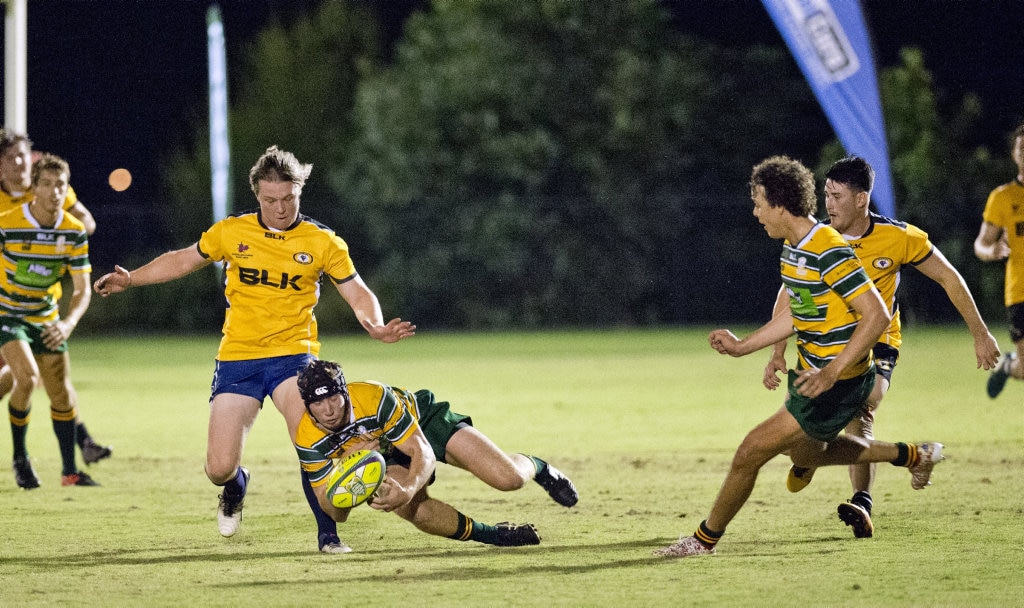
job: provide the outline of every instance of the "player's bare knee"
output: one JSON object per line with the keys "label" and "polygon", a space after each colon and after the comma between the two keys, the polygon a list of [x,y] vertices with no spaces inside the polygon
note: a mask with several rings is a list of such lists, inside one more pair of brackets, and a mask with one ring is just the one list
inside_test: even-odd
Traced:
{"label": "player's bare knee", "polygon": [[219,486],[223,486],[237,475],[238,464],[217,463],[214,459],[208,457],[205,467],[205,471],[209,480],[215,485]]}
{"label": "player's bare knee", "polygon": [[513,468],[505,471],[493,482],[490,485],[496,489],[503,491],[515,491],[523,488],[527,480],[517,469]]}

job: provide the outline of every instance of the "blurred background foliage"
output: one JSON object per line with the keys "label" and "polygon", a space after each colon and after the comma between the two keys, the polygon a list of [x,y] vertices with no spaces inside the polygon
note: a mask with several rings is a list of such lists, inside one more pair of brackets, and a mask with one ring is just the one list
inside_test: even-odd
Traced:
{"label": "blurred background foliage", "polygon": [[[819,174],[844,153],[785,47],[725,47],[673,31],[670,18],[655,0],[569,1],[437,0],[412,4],[400,31],[385,31],[372,2],[325,1],[316,12],[264,30],[239,57],[229,57],[234,209],[255,207],[246,175],[251,164],[271,143],[292,151],[315,168],[302,196],[302,212],[331,226],[347,241],[358,269],[380,298],[386,317],[402,316],[425,328],[479,329],[757,322],[767,319],[777,288],[778,243],[768,238],[752,215],[747,182],[752,165],[774,153],[799,158]],[[922,52],[908,47],[897,66],[880,66],[880,81],[900,218],[922,227],[965,277],[990,324],[1001,319],[1001,264],[984,267],[974,258],[972,245],[988,190],[1013,175],[1008,153],[967,144],[982,109],[972,96],[940,109]],[[114,299],[95,298],[82,328],[215,331],[223,317],[215,269]],[[166,249],[187,246],[211,223],[207,126],[199,119],[191,148],[175,157],[166,171]],[[940,288],[911,270],[905,272],[901,305],[909,322],[944,322],[959,319]],[[317,313],[325,330],[357,328],[340,297],[327,293]],[[129,266],[141,264],[163,250],[141,248]]]}

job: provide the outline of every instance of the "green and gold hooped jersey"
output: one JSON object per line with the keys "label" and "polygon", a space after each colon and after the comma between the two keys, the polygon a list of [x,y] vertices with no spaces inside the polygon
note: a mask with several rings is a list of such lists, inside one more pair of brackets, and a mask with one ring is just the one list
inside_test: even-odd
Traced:
{"label": "green and gold hooped jersey", "polygon": [[900,270],[903,265],[918,265],[930,257],[934,249],[926,233],[915,226],[876,214],[870,213],[871,225],[865,234],[857,238],[843,235],[862,264],[869,277],[878,289],[892,316],[890,326],[878,341],[898,349],[902,344],[900,314],[895,301],[900,282]]}
{"label": "green and gold hooped jersey", "polygon": [[314,310],[320,296],[320,279],[323,274],[336,284],[357,276],[346,243],[330,229],[301,214],[294,225],[283,231],[275,231],[264,226],[257,211],[236,214],[219,221],[202,234],[197,245],[199,253],[208,259],[224,262],[225,294],[228,303],[217,358],[222,361],[243,360],[302,354],[317,355],[320,347]]}
{"label": "green and gold hooped jersey", "polygon": [[324,484],[333,465],[332,459],[337,458],[358,443],[364,441],[380,440],[382,444],[401,445],[418,427],[419,413],[414,395],[406,390],[373,382],[352,382],[347,385],[352,407],[351,417],[342,429],[334,433],[327,433],[314,423],[308,412],[303,414],[296,431],[295,445],[302,468],[308,472],[311,485],[316,486]]}
{"label": "green and gold hooped jersey", "polygon": [[[783,285],[789,297],[797,343],[799,369],[822,368],[838,355],[850,340],[859,320],[859,316],[848,303],[870,290],[873,285],[853,251],[839,233],[830,227],[819,223],[795,246],[785,241],[780,261]],[[863,373],[870,367],[871,357],[870,352],[865,358],[841,372],[840,379],[853,378]]]}
{"label": "green and gold hooped jersey", "polygon": [[[35,192],[31,189],[16,196],[13,196],[0,188],[0,214],[5,213],[33,200]],[[70,210],[78,201],[77,195],[69,185],[65,199],[62,205],[62,209],[66,211]]]}
{"label": "green and gold hooped jersey", "polygon": [[1015,180],[997,188],[990,193],[983,214],[984,221],[1004,229],[1010,248],[1010,253],[1007,259],[1004,292],[1005,307],[1024,302],[1024,184]]}
{"label": "green and gold hooped jersey", "polygon": [[92,272],[88,255],[88,240],[83,223],[64,211],[59,212],[55,227],[41,227],[28,210],[28,203],[19,207],[0,215],[0,241],[3,272],[0,278],[0,314],[20,317],[27,322],[40,324],[56,320],[59,315],[58,304],[62,293],[61,280],[65,273],[77,274]]}

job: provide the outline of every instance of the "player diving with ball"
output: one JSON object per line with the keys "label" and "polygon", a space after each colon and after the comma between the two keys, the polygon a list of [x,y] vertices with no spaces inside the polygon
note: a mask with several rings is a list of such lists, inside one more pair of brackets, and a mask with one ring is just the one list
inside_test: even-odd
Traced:
{"label": "player diving with ball", "polygon": [[298,373],[298,386],[307,410],[300,420],[294,442],[303,469],[308,473],[312,489],[325,512],[338,522],[346,522],[350,509],[335,508],[326,492],[334,460],[361,449],[375,449],[383,454],[387,463],[386,478],[368,504],[374,509],[395,513],[428,534],[501,546],[539,545],[540,537],[533,524],[500,523],[493,526],[474,521],[448,504],[429,496],[426,489],[433,481],[437,461],[465,469],[495,489],[506,491],[519,490],[532,478],[559,504],[570,508],[578,502],[578,494],[572,482],[558,470],[539,458],[522,454],[507,454],[473,426],[470,417],[452,412],[448,403],[436,401],[431,390],[411,391],[374,382],[346,382],[341,366],[332,361],[314,360]]}

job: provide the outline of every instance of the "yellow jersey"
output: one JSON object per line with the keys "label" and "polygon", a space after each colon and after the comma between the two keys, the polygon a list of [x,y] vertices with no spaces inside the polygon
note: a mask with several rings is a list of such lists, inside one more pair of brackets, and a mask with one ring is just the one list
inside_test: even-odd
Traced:
{"label": "yellow jersey", "polygon": [[58,306],[62,291],[61,280],[66,273],[76,274],[91,273],[91,268],[88,255],[88,238],[83,224],[71,214],[61,210],[53,227],[42,227],[31,214],[27,203],[0,215],[0,246],[2,250],[0,281],[0,315],[16,316],[30,323],[41,324],[57,320],[59,316]]}
{"label": "yellow jersey", "polygon": [[[785,241],[780,261],[780,270],[784,288],[790,300],[798,353],[798,369],[822,368],[830,362],[845,348],[858,324],[860,316],[849,304],[852,300],[872,289],[872,283],[852,249],[837,231],[818,222],[800,242],[794,245]],[[856,377],[868,371],[872,361],[870,351],[865,358],[840,372],[840,380]]]}
{"label": "yellow jersey", "polygon": [[[22,204],[30,202],[34,199],[34,192],[31,188],[25,192],[19,193],[15,196],[7,192],[0,188],[0,213],[4,213],[21,206]],[[65,199],[62,205],[63,211],[68,211],[79,202],[76,194],[73,189],[69,186]]]}
{"label": "yellow jersey", "polygon": [[350,418],[339,431],[328,433],[314,423],[308,412],[303,414],[296,431],[295,445],[302,468],[308,473],[311,485],[316,486],[324,484],[333,465],[332,460],[339,457],[359,442],[377,440],[383,444],[400,445],[419,427],[419,412],[415,396],[406,390],[373,382],[350,382],[347,386],[352,406]]}
{"label": "yellow jersey", "polygon": [[227,306],[217,358],[222,361],[243,360],[302,354],[318,355],[320,349],[314,308],[319,299],[322,276],[336,284],[355,278],[356,270],[349,256],[348,245],[329,228],[301,214],[292,226],[283,231],[272,230],[263,224],[257,211],[235,214],[216,223],[200,236],[197,247],[203,257],[224,263],[225,295]]}
{"label": "yellow jersey", "polygon": [[983,214],[984,221],[1004,229],[1010,249],[1010,253],[1007,259],[1004,292],[1005,307],[1024,302],[1024,185],[1018,179],[993,189],[988,198]]}
{"label": "yellow jersey", "polygon": [[902,345],[900,312],[896,303],[896,296],[900,283],[900,272],[903,265],[918,265],[930,257],[935,248],[925,232],[913,225],[871,213],[869,229],[861,236],[856,238],[846,235],[842,236],[850,245],[885,302],[892,318],[890,325],[878,341],[898,349]]}

